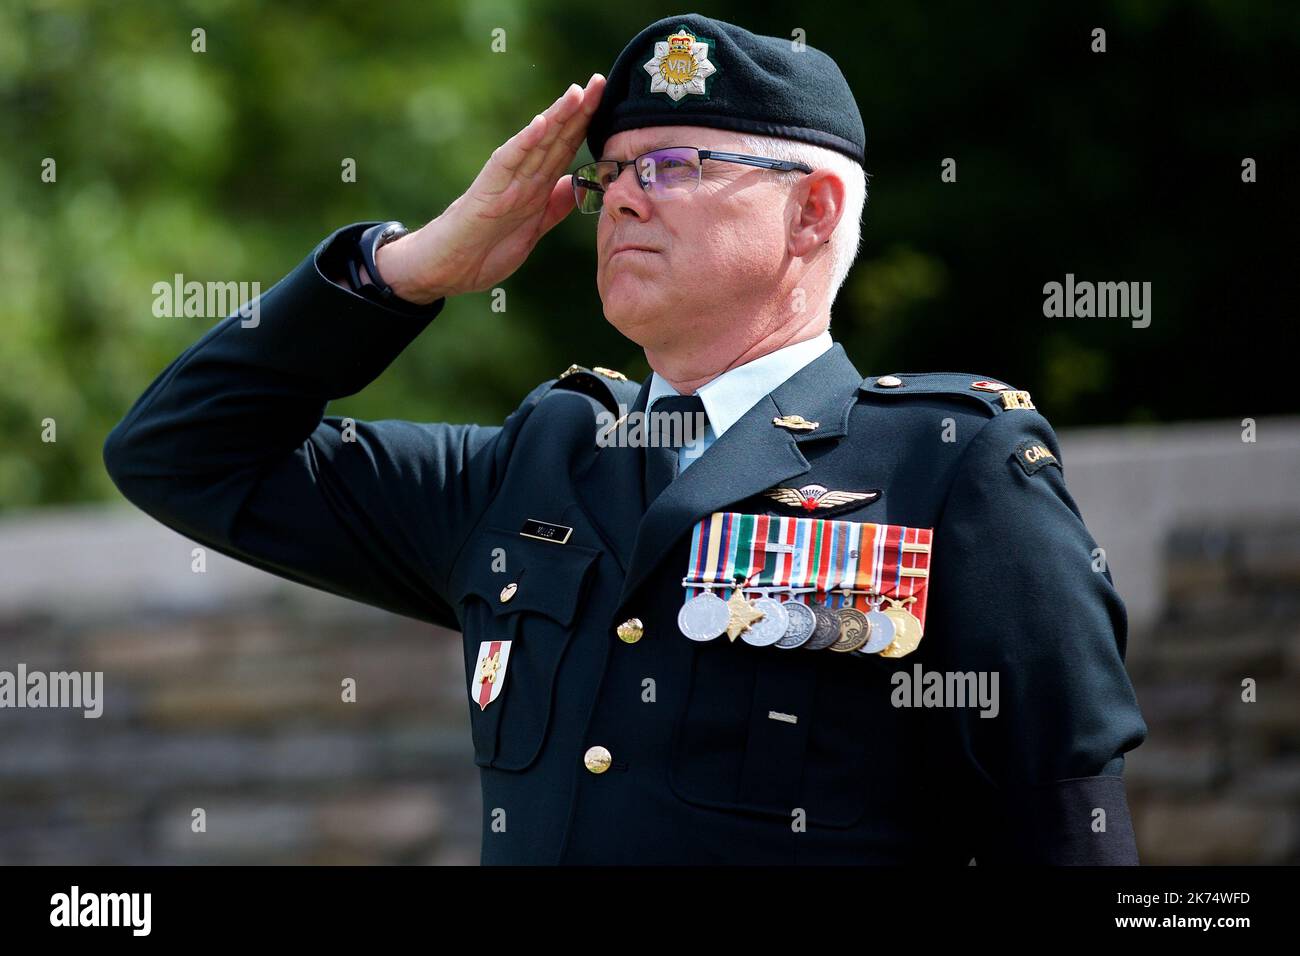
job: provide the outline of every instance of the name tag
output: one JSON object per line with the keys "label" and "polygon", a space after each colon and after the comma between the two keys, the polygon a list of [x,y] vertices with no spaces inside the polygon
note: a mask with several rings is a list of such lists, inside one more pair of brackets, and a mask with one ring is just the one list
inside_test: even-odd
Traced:
{"label": "name tag", "polygon": [[519,533],[522,536],[560,544],[567,543],[573,529],[567,526],[546,522],[535,519],[527,519]]}

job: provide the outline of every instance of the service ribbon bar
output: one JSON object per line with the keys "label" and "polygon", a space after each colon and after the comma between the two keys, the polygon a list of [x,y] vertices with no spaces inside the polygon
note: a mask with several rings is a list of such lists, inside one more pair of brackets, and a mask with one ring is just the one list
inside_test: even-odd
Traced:
{"label": "service ribbon bar", "polygon": [[[748,581],[747,588],[771,589],[775,592],[805,591],[792,597],[807,603],[820,603],[830,607],[853,606],[865,612],[871,609],[871,595],[876,594],[902,601],[915,598],[906,608],[924,626],[933,529],[824,519],[718,512],[701,519],[693,529],[689,564],[686,576],[688,597],[696,597],[707,583],[723,594],[732,588],[738,576]],[[844,588],[856,593],[843,595]]]}

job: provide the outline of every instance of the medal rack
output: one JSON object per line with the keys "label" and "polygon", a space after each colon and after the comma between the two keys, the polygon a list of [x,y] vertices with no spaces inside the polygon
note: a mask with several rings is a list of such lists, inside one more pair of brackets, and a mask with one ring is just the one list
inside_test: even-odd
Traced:
{"label": "medal rack", "polygon": [[688,597],[679,614],[679,629],[691,640],[708,641],[726,635],[730,641],[785,650],[800,648],[869,656],[902,657],[916,649],[922,636],[932,530],[819,519],[716,512],[695,525],[687,575],[680,581]]}

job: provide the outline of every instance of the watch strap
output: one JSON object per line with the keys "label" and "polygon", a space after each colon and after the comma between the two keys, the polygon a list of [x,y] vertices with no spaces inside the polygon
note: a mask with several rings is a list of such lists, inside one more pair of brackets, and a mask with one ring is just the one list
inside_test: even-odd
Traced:
{"label": "watch strap", "polygon": [[[380,247],[405,235],[410,231],[399,221],[393,220],[374,225],[364,230],[358,241],[364,266],[370,278],[374,293],[383,301],[395,297],[394,291],[385,281],[377,268],[375,256]],[[363,288],[356,270],[356,263],[352,261],[350,268],[354,284],[359,291]]]}

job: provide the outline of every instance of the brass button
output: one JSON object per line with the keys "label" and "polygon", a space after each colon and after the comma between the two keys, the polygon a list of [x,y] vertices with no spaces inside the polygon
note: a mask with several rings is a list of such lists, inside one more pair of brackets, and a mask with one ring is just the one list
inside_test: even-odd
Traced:
{"label": "brass button", "polygon": [[892,375],[886,375],[878,378],[876,382],[878,386],[891,388],[903,385],[903,381],[899,377]]}
{"label": "brass button", "polygon": [[501,603],[507,603],[512,599],[516,592],[518,587],[517,582],[511,582],[503,587],[499,595]]}
{"label": "brass button", "polygon": [[633,617],[625,621],[617,626],[616,631],[619,638],[626,643],[635,643],[641,639],[644,633],[642,621],[638,618]]}
{"label": "brass button", "polygon": [[609,750],[602,746],[593,746],[587,750],[584,756],[584,764],[589,771],[596,774],[605,772],[610,766],[612,762],[612,756]]}

